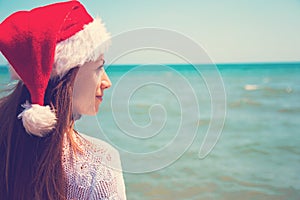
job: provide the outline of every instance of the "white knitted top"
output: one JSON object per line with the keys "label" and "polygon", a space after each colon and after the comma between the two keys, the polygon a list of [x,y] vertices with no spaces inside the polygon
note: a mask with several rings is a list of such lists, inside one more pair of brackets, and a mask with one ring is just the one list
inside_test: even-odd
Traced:
{"label": "white knitted top", "polygon": [[121,167],[120,157],[118,151],[110,145],[105,142],[95,138],[81,134],[75,137],[76,142],[82,151],[82,153],[72,154],[66,139],[64,143],[63,158],[63,166],[67,175],[67,200],[126,200],[125,187]]}

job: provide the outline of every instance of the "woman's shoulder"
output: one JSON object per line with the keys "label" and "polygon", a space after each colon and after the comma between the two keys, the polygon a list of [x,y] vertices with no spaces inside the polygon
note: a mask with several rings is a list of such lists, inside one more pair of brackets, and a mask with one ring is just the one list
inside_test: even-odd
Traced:
{"label": "woman's shoulder", "polygon": [[71,154],[71,160],[65,160],[65,168],[68,179],[68,199],[81,199],[82,195],[87,196],[92,199],[126,199],[120,159],[118,151],[113,146],[102,140],[80,133],[76,135],[75,141],[80,149],[80,153]]}
{"label": "woman's shoulder", "polygon": [[97,150],[105,150],[109,151],[114,152],[117,154],[119,154],[116,148],[115,148],[110,144],[98,138],[97,138],[81,133],[80,132],[78,136],[82,138],[80,139],[84,139],[85,143],[86,146],[87,144],[87,147]]}
{"label": "woman's shoulder", "polygon": [[120,161],[120,158],[118,150],[108,143],[102,140],[85,134],[79,133],[77,137],[78,137],[77,142],[78,140],[79,148],[83,150],[83,156],[91,159],[91,162],[94,163],[95,161],[100,164],[107,164],[110,166],[107,166],[118,170]]}

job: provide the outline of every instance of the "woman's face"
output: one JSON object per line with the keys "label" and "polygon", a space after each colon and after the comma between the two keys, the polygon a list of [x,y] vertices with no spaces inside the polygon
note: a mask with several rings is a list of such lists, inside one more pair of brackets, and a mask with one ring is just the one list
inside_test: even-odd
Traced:
{"label": "woman's face", "polygon": [[111,86],[111,82],[104,69],[104,62],[103,55],[100,55],[98,59],[94,61],[86,63],[80,67],[78,72],[74,83],[73,100],[73,114],[95,115],[97,113],[104,94],[104,90]]}

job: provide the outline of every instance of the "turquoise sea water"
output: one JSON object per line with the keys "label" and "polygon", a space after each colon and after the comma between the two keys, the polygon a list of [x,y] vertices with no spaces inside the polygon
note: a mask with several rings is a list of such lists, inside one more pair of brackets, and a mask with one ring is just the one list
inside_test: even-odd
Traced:
{"label": "turquoise sea water", "polygon": [[[300,130],[300,63],[272,63],[270,64],[227,64],[219,65],[215,68],[210,66],[201,66],[198,71],[191,65],[143,66],[108,66],[106,70],[114,86],[105,92],[105,96],[98,115],[94,117],[84,117],[75,124],[80,131],[107,141],[119,149],[124,169],[124,175],[128,199],[191,199],[195,200],[206,199],[247,199],[300,199]],[[222,104],[226,107],[225,120],[220,137],[212,151],[205,158],[199,158],[199,151],[208,130],[213,120],[222,122]],[[1,90],[9,80],[7,69],[0,68]],[[160,162],[149,162],[150,155]],[[221,114],[212,118],[213,112],[217,110]],[[140,154],[145,155],[145,159],[141,159]],[[133,158],[127,154],[135,154]],[[170,162],[164,162],[170,158]]]}

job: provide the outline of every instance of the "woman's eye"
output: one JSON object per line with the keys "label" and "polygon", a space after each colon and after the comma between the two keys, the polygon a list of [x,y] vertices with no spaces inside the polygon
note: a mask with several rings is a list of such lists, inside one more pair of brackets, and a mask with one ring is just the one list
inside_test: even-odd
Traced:
{"label": "woman's eye", "polygon": [[101,70],[104,66],[105,65],[102,65],[98,67],[97,70]]}
{"label": "woman's eye", "polygon": [[103,60],[103,64],[98,67],[97,70],[97,71],[101,71],[99,70],[103,69],[105,62],[105,60]]}

